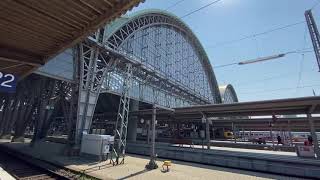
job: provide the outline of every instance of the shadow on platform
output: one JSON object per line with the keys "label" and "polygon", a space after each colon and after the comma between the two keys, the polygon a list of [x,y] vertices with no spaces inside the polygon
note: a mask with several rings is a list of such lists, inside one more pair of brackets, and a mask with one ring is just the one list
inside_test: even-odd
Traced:
{"label": "shadow on platform", "polygon": [[[133,158],[137,160],[135,161],[140,161],[138,165],[134,163],[130,165],[131,161],[124,164],[126,165],[113,166],[109,164],[109,160],[101,162],[83,157],[73,157],[63,156],[59,151],[63,148],[65,144],[62,144],[50,142],[44,142],[40,143],[33,147],[33,148],[29,146],[29,142],[23,143],[9,143],[8,141],[0,140],[0,146],[5,146],[16,151],[32,156],[36,158],[44,160],[82,173],[93,175],[102,175],[107,172],[113,167],[112,172],[118,171],[122,173],[118,174],[116,179],[124,179],[136,177],[151,171],[144,169],[144,163],[147,163],[149,159],[149,156],[145,156],[133,154],[127,154],[128,158]],[[157,161],[159,168],[153,171],[158,171],[162,174],[166,174],[171,175],[171,173],[175,173],[179,169],[174,165],[184,166],[187,172],[193,168],[197,168],[216,171],[225,172],[231,173],[236,175],[239,174],[263,178],[280,179],[290,179],[289,176],[282,176],[283,178],[279,177],[278,175],[252,171],[209,165],[197,163],[188,162],[168,159],[158,158]],[[164,160],[172,160],[172,165],[168,173],[161,173],[162,168],[161,167]],[[128,168],[126,172],[121,172],[123,167]],[[132,169],[132,165],[137,166]],[[108,170],[106,171],[100,171],[102,170]]]}
{"label": "shadow on platform", "polygon": [[[226,172],[237,174],[241,174],[246,175],[253,176],[261,178],[280,179],[295,179],[289,176],[283,176],[283,178],[279,178],[279,175],[275,174],[269,174],[261,172],[251,171],[233,168],[222,167],[218,166],[208,165],[196,163],[182,161],[176,160],[171,160],[172,163],[172,168],[169,169],[174,169],[174,165],[177,164],[187,166],[200,168],[205,169],[213,170],[217,171]],[[143,159],[149,159],[149,157],[135,154],[129,154],[129,156],[138,158]],[[157,161],[161,161],[162,162],[165,160],[170,160],[170,159],[157,158]],[[162,166],[162,164],[158,164],[160,168]],[[165,171],[163,172],[170,173],[170,171],[169,171]],[[304,178],[300,178],[298,179],[302,179]],[[159,169],[161,169],[162,172],[162,168]]]}

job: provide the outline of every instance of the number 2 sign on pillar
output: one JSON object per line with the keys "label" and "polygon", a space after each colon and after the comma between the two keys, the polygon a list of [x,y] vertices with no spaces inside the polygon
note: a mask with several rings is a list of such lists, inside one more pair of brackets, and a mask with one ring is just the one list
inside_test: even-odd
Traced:
{"label": "number 2 sign on pillar", "polygon": [[15,75],[8,73],[4,73],[0,72],[0,92],[14,93],[16,90],[17,77]]}

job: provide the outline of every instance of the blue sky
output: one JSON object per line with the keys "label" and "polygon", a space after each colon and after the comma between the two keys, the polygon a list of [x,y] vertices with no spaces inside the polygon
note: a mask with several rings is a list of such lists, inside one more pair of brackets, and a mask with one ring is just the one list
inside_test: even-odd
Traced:
{"label": "blue sky", "polygon": [[[312,46],[309,34],[305,22],[288,28],[241,41],[222,45],[221,43],[233,40],[279,27],[299,22],[304,21],[304,11],[314,6],[318,0],[221,0],[221,1],[189,16],[183,19],[194,32],[201,42],[205,49],[209,57],[212,66],[215,66],[277,54],[299,49],[311,48]],[[314,54],[309,52],[304,54],[290,54],[283,58],[262,63],[253,64],[242,66],[237,65],[214,69],[215,75],[220,85],[229,83],[233,85],[238,95],[239,101],[247,101],[312,96],[312,89],[318,94],[320,94],[320,75]],[[214,0],[185,0],[175,6],[167,10],[180,17],[213,1]],[[147,0],[129,12],[129,14],[138,10],[154,8],[164,10],[181,0]],[[320,27],[320,4],[313,9],[314,17]]]}

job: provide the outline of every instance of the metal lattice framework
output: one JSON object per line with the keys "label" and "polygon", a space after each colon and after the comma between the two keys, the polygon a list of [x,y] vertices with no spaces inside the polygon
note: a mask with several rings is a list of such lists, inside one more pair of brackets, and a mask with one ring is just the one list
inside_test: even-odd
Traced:
{"label": "metal lattice framework", "polygon": [[102,55],[98,47],[89,45],[84,43],[80,43],[79,47],[80,71],[79,93],[78,106],[77,123],[76,138],[77,136],[76,142],[79,143],[81,138],[81,135],[84,130],[88,131],[90,128],[94,111],[98,98],[104,78],[106,74],[114,62],[113,58],[109,56]]}
{"label": "metal lattice framework", "polygon": [[116,161],[112,163],[120,164],[119,163],[119,158],[122,158],[120,163],[124,163],[124,159],[126,147],[127,127],[128,127],[130,100],[129,95],[129,91],[131,86],[132,72],[132,64],[128,63],[127,65],[126,63],[126,73],[124,79],[125,77],[123,84],[123,91],[120,99],[117,117],[114,138],[114,146],[112,151],[116,157]]}
{"label": "metal lattice framework", "polygon": [[223,86],[219,86],[220,93],[223,105],[224,104],[228,104],[238,102],[238,100],[237,95],[232,85],[230,84]]}
{"label": "metal lattice framework", "polygon": [[[162,11],[153,10],[151,11],[144,11],[128,17],[124,17],[117,20],[106,27],[104,42],[106,47],[110,50],[112,50],[133,61],[137,64],[134,71],[133,94],[137,99],[153,103],[154,101],[154,89],[158,90],[159,99],[158,103],[163,106],[174,107],[193,105],[197,104],[220,103],[221,100],[216,80],[208,58],[204,50],[199,41],[193,33],[183,22],[173,15]],[[112,82],[112,74],[110,77]],[[118,91],[114,88],[113,91]]]}
{"label": "metal lattice framework", "polygon": [[309,31],[313,46],[319,69],[320,69],[320,37],[318,29],[315,21],[313,17],[312,12],[311,10],[307,10],[305,13],[305,16]]}
{"label": "metal lattice framework", "polygon": [[[90,129],[91,122],[95,107],[101,88],[105,91],[120,94],[120,100],[115,131],[115,143],[113,151],[116,158],[115,164],[119,164],[119,158],[123,157],[120,163],[123,162],[125,153],[129,106],[130,97],[155,104],[170,107],[178,107],[199,104],[221,103],[221,98],[215,77],[207,56],[198,40],[189,28],[177,18],[172,15],[158,11],[140,13],[124,21],[120,18],[120,23],[115,22],[114,26],[107,26],[103,29],[101,29],[87,39],[84,43],[80,44],[80,58],[81,62],[79,95],[77,133]],[[81,139],[81,134],[76,136]]]}

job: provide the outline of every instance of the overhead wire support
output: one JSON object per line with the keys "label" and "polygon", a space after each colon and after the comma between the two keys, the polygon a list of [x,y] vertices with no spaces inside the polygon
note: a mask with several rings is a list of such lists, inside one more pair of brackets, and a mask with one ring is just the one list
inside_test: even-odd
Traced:
{"label": "overhead wire support", "polygon": [[[299,68],[299,71],[297,83],[297,91],[295,92],[298,92],[298,88],[300,85],[301,80],[302,76],[303,67],[303,63],[305,59],[305,54],[306,53],[302,52],[301,57]],[[304,48],[306,44],[307,31],[307,27],[306,25],[303,39],[303,45],[302,47]]]}
{"label": "overhead wire support", "polygon": [[312,12],[311,10],[307,10],[306,12],[305,10],[305,16],[309,31],[313,46],[316,58],[318,64],[319,70],[320,72],[320,38],[317,26],[313,17]]}
{"label": "overhead wire support", "polygon": [[[114,164],[112,165],[124,164],[126,145],[127,130],[129,117],[129,109],[130,101],[129,92],[131,88],[132,82],[132,64],[128,63],[127,65],[126,63],[126,72],[124,80],[123,78],[123,83],[122,96],[121,94],[119,105],[117,117],[115,130],[114,137],[114,145],[112,150],[112,154],[110,159],[110,163]],[[116,157],[115,162],[113,159],[114,155]],[[120,158],[122,160],[119,162]]]}
{"label": "overhead wire support", "polygon": [[313,51],[307,51],[308,49],[312,49],[310,48],[306,48],[304,49],[296,50],[292,51],[284,52],[286,53],[281,53],[274,55],[269,56],[261,57],[254,59],[247,60],[243,61],[236,62],[222,65],[215,66],[213,67],[214,69],[219,68],[235,65],[243,65],[255,63],[276,59],[284,57],[289,54],[296,54],[312,52]]}

